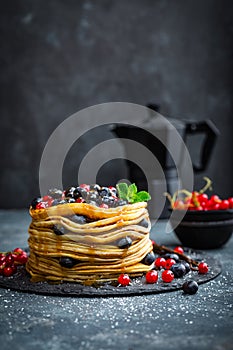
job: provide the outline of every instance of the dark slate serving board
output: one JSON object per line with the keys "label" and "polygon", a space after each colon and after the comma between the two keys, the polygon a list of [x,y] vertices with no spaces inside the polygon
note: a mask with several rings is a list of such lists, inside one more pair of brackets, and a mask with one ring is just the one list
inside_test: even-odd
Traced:
{"label": "dark slate serving board", "polygon": [[98,287],[81,285],[82,284],[76,283],[65,282],[58,284],[51,284],[47,282],[42,282],[32,283],[30,280],[30,276],[27,272],[24,266],[19,266],[16,274],[10,277],[0,276],[0,287],[7,288],[18,291],[23,292],[47,295],[59,296],[63,297],[67,296],[78,297],[96,297],[119,296],[123,296],[138,295],[170,292],[181,289],[184,282],[191,279],[196,281],[199,284],[205,283],[217,277],[221,272],[221,265],[219,260],[212,257],[204,256],[202,252],[198,252],[192,251],[191,257],[196,260],[203,260],[209,265],[209,272],[206,274],[200,274],[196,271],[191,271],[182,278],[176,278],[170,283],[165,283],[162,281],[159,272],[159,278],[157,283],[153,284],[147,284],[145,280],[145,276],[132,279],[131,285],[125,286],[106,284]]}

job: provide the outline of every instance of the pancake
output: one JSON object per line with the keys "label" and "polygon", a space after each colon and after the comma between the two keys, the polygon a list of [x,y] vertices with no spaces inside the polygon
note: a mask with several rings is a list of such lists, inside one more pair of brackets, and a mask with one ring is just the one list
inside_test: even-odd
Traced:
{"label": "pancake", "polygon": [[[151,225],[146,202],[130,203],[124,203],[118,206],[98,205],[88,201],[84,202],[64,203],[44,207],[40,204],[40,208],[31,206],[29,211],[32,219],[29,229],[29,242],[30,253],[26,268],[32,277],[32,281],[48,281],[58,283],[65,281],[80,283],[87,285],[99,284],[117,280],[118,276],[123,273],[129,274],[130,277],[139,276],[150,270],[153,266],[153,247],[149,236]],[[115,202],[119,203],[119,198],[116,197]]]}

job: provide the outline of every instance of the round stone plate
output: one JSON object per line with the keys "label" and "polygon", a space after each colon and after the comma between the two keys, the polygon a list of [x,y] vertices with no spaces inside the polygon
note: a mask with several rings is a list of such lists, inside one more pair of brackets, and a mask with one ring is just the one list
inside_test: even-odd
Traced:
{"label": "round stone plate", "polygon": [[218,276],[221,272],[221,264],[216,258],[205,256],[201,252],[189,251],[189,257],[198,261],[205,261],[209,267],[209,272],[206,274],[200,274],[196,271],[191,271],[182,278],[176,278],[170,283],[166,283],[162,282],[160,272],[158,282],[154,284],[147,284],[145,280],[145,276],[132,279],[131,285],[125,286],[106,284],[98,287],[90,286],[86,286],[76,283],[64,282],[60,284],[51,284],[47,282],[42,282],[32,283],[30,280],[30,276],[27,272],[24,266],[19,266],[16,274],[10,277],[0,276],[0,287],[7,288],[18,291],[23,292],[46,295],[82,297],[128,296],[135,295],[151,294],[169,292],[181,289],[184,282],[191,279],[196,281],[199,284],[205,283]]}

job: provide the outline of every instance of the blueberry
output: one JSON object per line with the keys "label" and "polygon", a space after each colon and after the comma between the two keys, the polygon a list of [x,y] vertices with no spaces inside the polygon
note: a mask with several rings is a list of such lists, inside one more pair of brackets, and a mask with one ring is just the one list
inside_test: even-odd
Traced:
{"label": "blueberry", "polygon": [[146,265],[150,265],[154,262],[155,258],[155,254],[152,252],[151,252],[147,254],[142,261],[142,263]]}
{"label": "blueberry", "polygon": [[73,198],[67,198],[66,201],[68,203],[75,203],[75,199]]}
{"label": "blueberry", "polygon": [[98,193],[94,191],[91,191],[87,194],[86,199],[88,202],[89,200],[92,201],[98,201],[99,197]]}
{"label": "blueberry", "polygon": [[53,203],[52,201],[52,206],[54,206],[67,203],[65,200],[58,199],[54,199]]}
{"label": "blueberry", "polygon": [[59,262],[62,267],[71,268],[78,262],[74,259],[69,257],[61,257],[59,260]]}
{"label": "blueberry", "polygon": [[102,188],[98,191],[100,196],[102,197],[107,196],[111,195],[110,194],[110,191],[108,187],[100,187]]}
{"label": "blueberry", "polygon": [[188,280],[190,281],[186,281],[183,285],[182,288],[184,292],[184,293],[189,294],[195,294],[198,290],[198,286],[197,282],[193,280]]}
{"label": "blueberry", "polygon": [[172,265],[170,269],[173,273],[175,277],[175,278],[179,278],[183,277],[186,273],[186,269],[184,265],[181,263],[177,263],[173,265]]}
{"label": "blueberry", "polygon": [[62,226],[58,225],[54,225],[53,228],[54,233],[57,235],[64,235],[65,233],[65,228]]}
{"label": "blueberry", "polygon": [[174,253],[172,253],[171,255],[170,253],[170,258],[176,260],[174,261],[179,262],[179,260],[180,260],[178,255]]}
{"label": "blueberry", "polygon": [[50,196],[54,199],[58,199],[61,198],[62,194],[63,194],[62,191],[56,188],[52,188],[54,189],[49,189],[48,194]]}
{"label": "blueberry", "polygon": [[127,204],[129,203],[125,200],[120,199],[114,202],[114,206],[118,207],[116,206],[122,206]]}
{"label": "blueberry", "polygon": [[90,186],[90,190],[93,190],[98,191],[102,188],[97,184],[91,184]]}
{"label": "blueberry", "polygon": [[78,187],[74,189],[73,192],[73,197],[74,199],[78,199],[78,198],[82,197],[82,192],[81,194],[82,190],[80,187]]}
{"label": "blueberry", "polygon": [[142,219],[139,223],[139,225],[143,227],[148,228],[149,224],[148,220],[144,218],[145,219]]}
{"label": "blueberry", "polygon": [[65,197],[69,197],[72,198],[73,197],[73,193],[75,189],[75,187],[72,187],[68,188],[65,192]]}
{"label": "blueberry", "polygon": [[31,205],[33,209],[36,209],[36,205],[42,201],[42,198],[38,197],[39,198],[34,198],[31,203]]}
{"label": "blueberry", "polygon": [[85,216],[79,215],[73,215],[70,219],[74,222],[80,224],[86,224],[87,222],[87,220]]}
{"label": "blueberry", "polygon": [[115,203],[115,199],[113,197],[109,196],[103,196],[102,199],[102,203],[106,204],[110,206],[111,206]]}
{"label": "blueberry", "polygon": [[187,274],[191,269],[190,268],[190,264],[188,262],[184,261],[182,261],[182,263],[185,267],[186,271]]}
{"label": "blueberry", "polygon": [[162,256],[166,259],[174,259],[177,263],[179,260],[179,256],[177,254],[173,253],[166,253],[166,254]]}
{"label": "blueberry", "polygon": [[119,240],[117,244],[119,248],[123,249],[125,248],[129,248],[132,244],[132,239],[129,237],[127,236]]}

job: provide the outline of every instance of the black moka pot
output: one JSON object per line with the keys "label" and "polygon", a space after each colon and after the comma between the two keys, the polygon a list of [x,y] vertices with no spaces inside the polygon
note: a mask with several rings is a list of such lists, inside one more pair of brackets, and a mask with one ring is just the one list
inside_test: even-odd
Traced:
{"label": "black moka pot", "polygon": [[[166,200],[164,208],[159,208],[164,199],[164,182],[166,182],[166,188],[167,192],[172,193],[179,187],[179,182],[176,165],[167,148],[153,133],[156,128],[156,133],[163,134],[163,139],[166,139],[166,145],[172,140],[174,129],[165,128],[164,124],[160,124],[156,119],[156,115],[155,111],[158,112],[158,105],[152,104],[146,105],[152,113],[148,116],[147,120],[143,120],[141,123],[137,123],[137,126],[133,125],[118,124],[112,126],[112,130],[117,137],[138,142],[150,150],[158,161],[163,171],[163,179],[159,173],[152,172],[147,180],[142,170],[134,161],[126,160],[128,172],[128,178],[131,183],[136,183],[139,190],[148,190],[148,180],[152,185],[152,199],[149,204],[149,210],[152,218],[157,218],[157,213],[161,212],[160,218],[165,218],[169,217],[169,204]],[[186,143],[188,135],[192,135],[203,134],[203,141],[201,145],[199,154],[200,159],[198,164],[193,164],[194,173],[198,173],[203,172],[207,169],[217,137],[219,132],[211,120],[199,121],[186,121],[169,118],[166,119],[174,126],[176,131],[180,134],[182,140]],[[133,151],[129,150],[127,144],[123,143],[127,160],[131,158],[127,156]],[[182,153],[182,143],[178,148],[177,152]]]}

